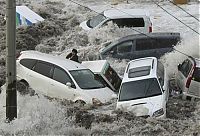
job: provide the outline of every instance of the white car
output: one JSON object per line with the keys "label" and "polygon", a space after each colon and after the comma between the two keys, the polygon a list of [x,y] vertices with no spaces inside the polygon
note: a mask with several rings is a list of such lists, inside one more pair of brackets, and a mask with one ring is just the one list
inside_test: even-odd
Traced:
{"label": "white car", "polygon": [[192,57],[188,57],[187,59],[183,61],[183,63],[178,65],[178,73],[176,77],[176,82],[179,88],[182,90],[183,96],[187,96],[195,98],[200,98],[200,59],[196,59]]}
{"label": "white car", "polygon": [[169,93],[168,80],[164,66],[154,57],[145,57],[147,58],[142,58],[133,60],[129,62],[126,68],[122,82],[119,92],[117,104],[117,109],[128,112],[131,112],[137,116],[154,117],[160,118],[166,116],[166,104],[168,100]]}
{"label": "white car", "polygon": [[152,24],[150,20],[150,18],[148,14],[145,10],[139,9],[110,9],[104,11],[98,15],[88,20],[81,23],[80,26],[81,27],[85,30],[89,30],[94,28],[98,28],[107,24],[110,22],[112,22],[118,25],[118,27],[130,27],[134,29],[138,32],[138,31],[141,33],[148,33],[152,32]]}
{"label": "white car", "polygon": [[42,53],[35,51],[23,51],[17,59],[17,79],[24,83],[24,84],[28,85],[35,90],[47,96],[56,98],[72,100],[74,102],[80,102],[84,104],[92,104],[96,105],[110,101],[112,98],[116,97],[114,92],[106,86],[96,78],[93,72],[87,68],[78,63],[58,56],[54,56],[47,54]]}
{"label": "white car", "polygon": [[103,81],[104,81],[107,86],[115,92],[118,92],[119,88],[121,84],[122,79],[119,76],[116,71],[112,68],[107,60],[95,60],[91,61],[84,61],[83,60],[82,65],[88,68],[97,76]]}

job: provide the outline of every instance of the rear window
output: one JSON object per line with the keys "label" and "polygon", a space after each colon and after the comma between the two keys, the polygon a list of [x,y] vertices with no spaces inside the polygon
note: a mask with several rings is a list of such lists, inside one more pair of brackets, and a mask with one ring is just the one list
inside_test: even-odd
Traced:
{"label": "rear window", "polygon": [[115,19],[114,18],[113,23],[115,23],[119,26],[117,27],[144,27],[145,26],[144,19],[142,18],[123,18],[121,19]]}
{"label": "rear window", "polygon": [[200,68],[198,68],[196,67],[194,72],[193,79],[195,81],[200,82]]}
{"label": "rear window", "polygon": [[136,50],[147,50],[152,49],[167,48],[173,48],[173,45],[176,45],[178,43],[178,39],[174,38],[168,38],[170,37],[162,38],[152,38],[148,37],[150,38],[140,39],[136,40]]}
{"label": "rear window", "polygon": [[151,97],[159,95],[163,94],[162,93],[160,87],[156,78],[150,78],[152,79],[147,79],[135,81],[123,83],[121,87],[119,98],[119,101],[124,101],[138,99],[144,98]]}
{"label": "rear window", "polygon": [[143,67],[139,67],[130,69],[128,75],[129,78],[133,78],[143,76],[149,75],[150,73],[150,71],[151,67],[149,66],[145,66]]}
{"label": "rear window", "polygon": [[36,60],[34,59],[22,59],[21,61],[20,59],[20,64],[28,68],[28,69],[32,69],[36,62]]}

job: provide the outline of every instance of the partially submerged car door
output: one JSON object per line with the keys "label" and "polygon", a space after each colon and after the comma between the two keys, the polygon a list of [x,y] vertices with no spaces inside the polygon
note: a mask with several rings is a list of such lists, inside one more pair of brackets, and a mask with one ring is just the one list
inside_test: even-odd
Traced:
{"label": "partially submerged car door", "polygon": [[191,85],[190,83],[189,89],[189,93],[192,95],[196,95],[194,96],[200,97],[200,68],[198,67],[196,67],[192,76]]}
{"label": "partially submerged car door", "polygon": [[[39,91],[45,95],[47,95],[48,90],[49,88],[49,84],[50,76],[52,71],[53,65],[50,63],[42,61],[37,61],[37,62],[33,68],[33,72],[32,70],[29,71],[28,76],[29,79],[27,81],[34,90]],[[42,81],[42,85],[41,83]]]}
{"label": "partially submerged car door", "polygon": [[[62,98],[72,100],[75,98],[76,89],[75,89],[76,87],[72,80],[68,74],[65,70],[57,66],[55,66],[53,71],[52,78],[50,81],[50,85],[48,93],[48,96],[59,98],[64,99]],[[67,83],[70,83],[71,85],[72,86],[67,86]]]}
{"label": "partially submerged car door", "polygon": [[184,89],[189,87],[186,86],[188,86],[187,84],[187,80],[191,70],[194,64],[188,59],[186,59],[183,63],[178,65],[178,70],[177,79],[177,83],[178,85],[181,89],[182,91],[186,90]]}

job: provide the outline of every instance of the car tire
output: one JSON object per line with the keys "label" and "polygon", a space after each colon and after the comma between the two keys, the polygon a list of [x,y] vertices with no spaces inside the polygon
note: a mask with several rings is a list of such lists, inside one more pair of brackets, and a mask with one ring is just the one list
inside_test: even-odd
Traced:
{"label": "car tire", "polygon": [[29,93],[29,86],[28,82],[24,81],[26,80],[20,80],[22,81],[18,81],[16,87],[17,87],[17,91],[22,95],[30,94]]}
{"label": "car tire", "polygon": [[78,100],[74,102],[76,103],[75,104],[79,107],[83,107],[86,103],[82,100]]}

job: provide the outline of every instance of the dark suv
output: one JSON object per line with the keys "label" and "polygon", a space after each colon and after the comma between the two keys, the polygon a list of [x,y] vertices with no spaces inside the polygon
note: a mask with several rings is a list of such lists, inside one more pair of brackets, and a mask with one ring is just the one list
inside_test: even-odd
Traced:
{"label": "dark suv", "polygon": [[130,59],[130,60],[143,57],[155,57],[159,58],[167,52],[169,52],[173,50],[173,46],[175,46],[180,40],[180,33],[150,33],[148,34],[136,34],[127,36],[119,39],[113,42],[104,48],[100,50],[100,58],[102,59],[106,59],[104,58],[109,57],[121,59]]}

